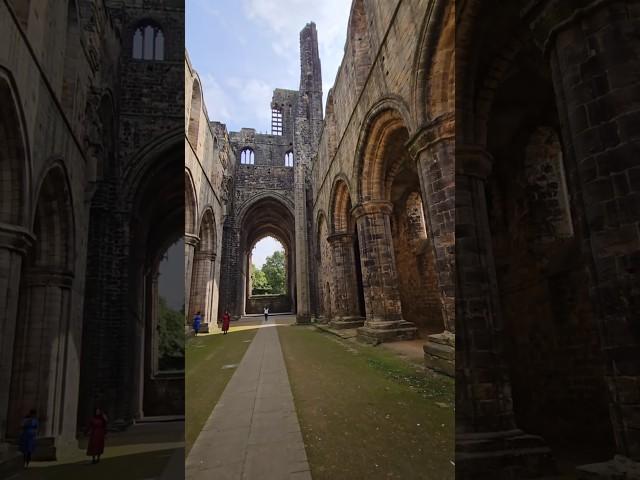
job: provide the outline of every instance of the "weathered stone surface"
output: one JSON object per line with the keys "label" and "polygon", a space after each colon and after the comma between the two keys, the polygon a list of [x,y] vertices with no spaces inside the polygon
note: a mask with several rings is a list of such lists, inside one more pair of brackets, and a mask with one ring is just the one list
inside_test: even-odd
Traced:
{"label": "weathered stone surface", "polygon": [[[90,0],[78,2],[14,1],[0,3],[0,160],[0,330],[0,384],[0,442],[18,436],[21,418],[32,408],[36,408],[44,444],[35,451],[51,459],[64,447],[72,444],[97,404],[116,422],[125,425],[144,415],[182,414],[184,401],[181,375],[157,381],[156,329],[157,291],[155,281],[160,254],[184,232],[183,184],[180,180],[183,167],[184,6],[182,2],[101,2]],[[163,48],[144,60],[135,56],[134,37],[141,26],[149,26],[149,35],[164,35]],[[162,231],[155,227],[162,218]]]}

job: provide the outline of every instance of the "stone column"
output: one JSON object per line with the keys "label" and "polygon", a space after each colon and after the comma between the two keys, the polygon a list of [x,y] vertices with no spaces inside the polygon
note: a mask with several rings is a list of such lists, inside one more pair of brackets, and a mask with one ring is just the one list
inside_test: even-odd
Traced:
{"label": "stone column", "polygon": [[310,323],[311,319],[309,283],[309,246],[307,230],[306,175],[306,167],[299,157],[294,167],[294,188],[295,210],[295,247],[296,255],[295,260],[296,264],[296,322],[302,324]]}
{"label": "stone column", "polygon": [[355,269],[353,248],[353,235],[348,233],[337,233],[328,236],[327,240],[331,246],[333,262],[332,266],[333,280],[332,303],[333,317],[330,322],[330,326],[337,329],[346,328],[354,328],[362,326],[364,322],[359,313],[357,291],[357,281]]}
{"label": "stone column", "polygon": [[190,299],[194,256],[196,248],[199,243],[199,237],[189,234],[185,234],[184,238],[185,246],[185,270],[184,268],[185,276],[185,310],[186,314],[185,323],[190,324],[192,318],[189,318],[190,308]]}
{"label": "stone column", "polygon": [[375,343],[406,339],[412,339],[416,336],[417,330],[412,323],[403,320],[402,316],[397,274],[390,225],[390,215],[393,209],[391,202],[379,201],[372,201],[357,205],[353,209],[353,214],[356,220],[359,239],[364,292],[366,309],[366,320],[364,326],[358,329],[358,336],[365,341]]}
{"label": "stone column", "polygon": [[[510,380],[503,357],[502,346],[503,336],[489,222],[486,206],[485,183],[491,169],[492,156],[481,147],[456,145],[456,241],[455,245],[457,278],[456,345],[456,474],[462,479],[482,478],[481,473],[495,479],[530,477],[550,473],[553,469],[550,451],[541,437],[525,434],[517,428],[512,403]],[[506,476],[510,472],[516,476]]]}
{"label": "stone column", "polygon": [[415,159],[421,187],[421,192],[430,245],[432,249],[440,294],[442,316],[444,323],[442,333],[429,335],[424,346],[426,367],[451,376],[455,375],[455,214],[455,119],[453,114],[424,126],[410,141],[408,147],[411,156]]}
{"label": "stone column", "polygon": [[70,325],[71,289],[74,277],[70,272],[34,268],[29,270],[23,283],[25,290],[24,301],[21,301],[21,317],[17,326],[9,411],[9,431],[15,435],[19,430],[21,419],[32,407],[37,410],[40,421],[39,436],[49,439],[37,457],[43,459],[55,459],[55,439],[62,434],[62,426],[67,415],[76,416],[76,411],[66,411],[64,399],[67,368],[78,368],[78,365],[67,365],[68,350],[70,346]]}
{"label": "stone column", "polygon": [[621,478],[633,468],[640,472],[640,337],[638,328],[640,315],[640,232],[638,226],[640,219],[639,115],[640,61],[638,36],[640,31],[640,7],[637,2],[608,0],[572,1],[547,0],[537,2],[525,15],[538,44],[550,61],[562,131],[562,138],[567,162],[569,188],[590,276],[590,292],[598,311],[602,344],[605,360],[605,380],[608,385],[611,419],[618,454],[636,463],[614,461],[607,465],[584,467],[592,473],[611,466]]}
{"label": "stone column", "polygon": [[194,255],[191,278],[192,276],[192,281],[189,305],[190,305],[189,318],[193,317],[197,311],[200,311],[202,316],[202,324],[201,328],[203,333],[208,333],[211,314],[211,307],[210,303],[211,295],[211,285],[213,277],[213,269],[215,258],[215,252],[197,250]]}
{"label": "stone column", "polygon": [[18,317],[18,303],[20,294],[21,274],[23,260],[28,250],[33,244],[33,236],[25,230],[20,227],[0,223],[0,263],[3,267],[0,271],[0,385],[5,387],[0,389],[0,456],[2,451],[7,428],[7,413],[9,401],[9,385],[11,380],[16,324]]}

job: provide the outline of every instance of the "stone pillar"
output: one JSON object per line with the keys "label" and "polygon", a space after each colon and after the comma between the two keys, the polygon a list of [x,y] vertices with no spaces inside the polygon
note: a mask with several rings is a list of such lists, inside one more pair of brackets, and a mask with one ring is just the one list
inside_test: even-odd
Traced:
{"label": "stone pillar", "polygon": [[[569,187],[590,275],[590,292],[598,311],[602,344],[605,360],[605,380],[608,385],[611,420],[618,454],[631,461],[583,467],[589,476],[611,467],[621,479],[634,468],[640,471],[640,337],[638,327],[640,304],[640,229],[640,169],[638,157],[640,142],[638,135],[640,58],[638,51],[640,24],[640,7],[637,2],[608,0],[574,1],[538,1],[525,15],[536,40],[550,61],[562,131],[562,138],[567,161]],[[615,478],[611,472],[603,478]]]}
{"label": "stone pillar", "polygon": [[509,375],[503,358],[502,345],[503,337],[488,215],[486,210],[485,183],[491,169],[491,155],[481,147],[456,145],[456,259],[457,281],[456,285],[457,323],[455,371],[456,375],[456,477],[461,479],[492,478],[498,479],[529,478],[551,473],[553,469],[550,450],[541,437],[526,434],[517,428],[513,410]]}
{"label": "stone pillar", "polygon": [[185,234],[184,238],[185,246],[185,270],[184,268],[185,276],[185,309],[186,315],[185,322],[190,325],[191,321],[189,317],[190,309],[190,299],[192,279],[193,264],[194,256],[196,248],[199,243],[199,237],[189,234]]}
{"label": "stone pillar", "polygon": [[366,309],[366,320],[364,326],[358,329],[358,335],[360,339],[371,343],[407,339],[412,339],[416,336],[417,330],[412,323],[405,321],[402,317],[400,296],[398,289],[398,279],[393,248],[390,224],[390,215],[393,209],[391,202],[379,201],[372,201],[357,205],[353,209],[353,214],[356,220],[359,239],[364,292]]}
{"label": "stone pillar", "polygon": [[[202,317],[202,321],[201,332],[208,333],[212,315],[211,308],[211,291],[213,276],[213,270],[215,258],[215,253],[205,251],[195,250],[191,275],[192,281],[189,305],[190,305],[189,318],[193,318],[198,309],[201,313]],[[213,314],[214,319],[216,314]]]}
{"label": "stone pillar", "polygon": [[337,329],[346,328],[354,328],[362,326],[364,322],[359,313],[357,291],[357,282],[355,268],[355,260],[353,250],[353,235],[348,233],[338,233],[328,236],[327,240],[331,246],[333,262],[332,266],[333,280],[332,303],[333,317],[330,322],[330,326]]}
{"label": "stone pillar", "polygon": [[0,456],[1,458],[7,427],[7,417],[9,401],[9,385],[11,380],[16,324],[18,317],[18,303],[20,294],[21,274],[23,260],[28,250],[33,244],[33,236],[25,230],[16,226],[4,224],[0,224],[0,263],[3,267],[0,271],[0,384],[5,387],[0,389]]}
{"label": "stone pillar", "polygon": [[309,245],[307,231],[307,218],[306,185],[305,179],[306,167],[303,162],[299,161],[294,166],[295,225],[296,275],[296,322],[303,324],[310,323],[311,319],[309,281],[309,267],[308,263],[309,249]]}
{"label": "stone pillar", "polygon": [[39,436],[49,440],[44,440],[45,446],[38,454],[38,459],[55,459],[56,453],[54,439],[62,435],[62,427],[66,416],[76,417],[77,411],[67,411],[64,397],[67,372],[67,368],[78,368],[78,365],[67,365],[68,351],[72,334],[70,313],[73,276],[70,272],[33,268],[28,271],[24,283],[24,299],[21,303],[20,320],[17,325],[13,371],[10,390],[9,415],[9,432],[15,435],[19,432],[22,417],[33,407],[37,410],[40,423]]}
{"label": "stone pillar", "polygon": [[411,156],[415,159],[421,187],[421,193],[427,225],[429,241],[432,248],[440,295],[444,332],[428,336],[424,349],[425,362],[428,368],[451,376],[455,375],[455,220],[455,142],[454,133],[455,119],[453,114],[423,127],[410,141],[408,147]]}

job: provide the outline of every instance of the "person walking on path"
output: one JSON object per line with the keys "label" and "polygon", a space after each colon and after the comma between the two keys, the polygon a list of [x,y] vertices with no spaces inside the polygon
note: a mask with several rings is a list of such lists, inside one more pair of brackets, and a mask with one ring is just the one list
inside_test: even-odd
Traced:
{"label": "person walking on path", "polygon": [[195,334],[196,337],[199,332],[199,331],[201,324],[201,312],[197,311],[196,315],[194,316],[193,323],[193,327]]}
{"label": "person walking on path", "polygon": [[229,328],[230,320],[230,315],[228,311],[229,310],[225,310],[222,320],[222,328],[223,334],[227,334]]}
{"label": "person walking on path", "polygon": [[266,323],[268,320],[269,311],[269,307],[267,306],[268,307],[264,307],[264,317]]}
{"label": "person walking on path", "polygon": [[100,408],[95,408],[94,414],[90,420],[86,433],[90,434],[86,454],[88,456],[92,456],[92,464],[98,463],[104,450],[104,442],[107,431],[107,418]]}
{"label": "person walking on path", "polygon": [[36,410],[32,409],[24,418],[22,424],[22,428],[19,440],[20,451],[23,453],[24,468],[28,468],[31,458],[36,446],[36,440],[39,424],[36,414]]}

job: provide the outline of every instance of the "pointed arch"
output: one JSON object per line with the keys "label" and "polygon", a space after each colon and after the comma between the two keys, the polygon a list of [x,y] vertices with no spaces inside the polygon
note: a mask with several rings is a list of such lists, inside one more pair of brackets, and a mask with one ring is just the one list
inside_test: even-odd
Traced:
{"label": "pointed arch", "polygon": [[188,140],[194,150],[197,150],[200,126],[200,119],[203,110],[202,105],[202,92],[199,79],[197,77],[193,80],[190,108],[187,135]]}
{"label": "pointed arch", "polygon": [[350,14],[348,32],[348,48],[353,60],[356,85],[359,90],[363,88],[371,68],[371,46],[366,13],[363,0],[354,0]]}
{"label": "pointed arch", "polygon": [[28,224],[31,197],[30,192],[31,166],[27,136],[27,130],[22,110],[17,88],[10,73],[0,66],[0,187],[0,223],[4,223],[24,226]]}
{"label": "pointed arch", "polygon": [[352,205],[349,183],[343,175],[338,175],[334,181],[332,189],[329,211],[329,223],[331,233],[346,233],[352,231],[354,227],[353,223],[350,218]]}
{"label": "pointed arch", "polygon": [[61,160],[56,160],[45,172],[38,188],[36,206],[33,215],[33,223],[32,230],[36,236],[35,254],[32,260],[35,267],[54,267],[63,271],[72,271],[75,257],[74,251],[75,247],[74,242],[75,234],[73,204],[70,185],[66,169]]}
{"label": "pointed arch", "polygon": [[401,100],[394,98],[386,98],[377,103],[369,112],[363,123],[356,151],[356,159],[354,163],[355,175],[357,186],[356,198],[358,203],[373,200],[389,200],[390,186],[398,169],[407,159],[408,154],[404,146],[410,135],[410,120],[409,111]]}
{"label": "pointed arch", "polygon": [[198,209],[197,198],[193,179],[189,169],[185,168],[184,194],[185,196],[185,233],[195,235],[196,233],[196,221]]}

